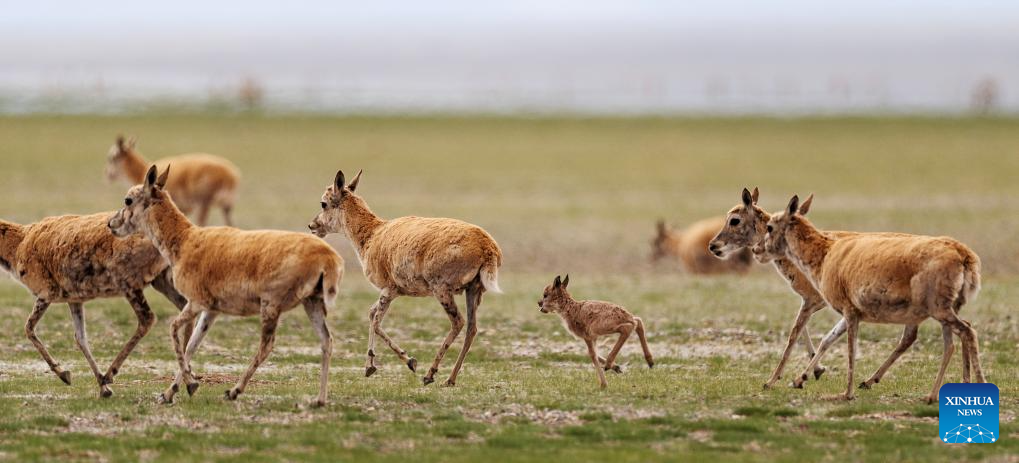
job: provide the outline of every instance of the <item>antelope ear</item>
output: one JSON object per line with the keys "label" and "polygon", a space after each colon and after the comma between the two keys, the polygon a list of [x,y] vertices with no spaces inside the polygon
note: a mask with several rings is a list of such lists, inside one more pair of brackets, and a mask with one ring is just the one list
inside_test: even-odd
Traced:
{"label": "antelope ear", "polygon": [[355,176],[347,186],[348,189],[352,192],[354,192],[358,186],[359,180],[363,171],[363,169],[361,169]]}
{"label": "antelope ear", "polygon": [[127,139],[126,144],[126,148],[131,149],[135,148],[135,147],[137,143],[137,138],[134,136],[132,136]]}
{"label": "antelope ear", "polygon": [[656,223],[656,229],[659,235],[663,235],[666,233],[667,229],[664,219],[659,219]]}
{"label": "antelope ear", "polygon": [[807,199],[803,201],[798,210],[800,215],[806,215],[809,211],[811,204],[812,204],[813,194],[810,194]]}
{"label": "antelope ear", "polygon": [[151,165],[145,177],[144,188],[146,190],[151,190],[156,183],[157,179],[157,169],[155,165]]}
{"label": "antelope ear", "polygon": [[564,289],[568,286],[569,282],[569,275],[567,274],[563,280],[562,282],[562,286]]}
{"label": "antelope ear", "polygon": [[758,187],[753,188],[752,197],[752,203],[756,205],[758,203],[759,197],[759,192]]}
{"label": "antelope ear", "polygon": [[337,192],[341,191],[344,186],[345,182],[345,178],[342,170],[338,170],[334,179],[334,186]]}
{"label": "antelope ear", "polygon": [[562,285],[561,277],[557,275],[553,283],[554,288],[560,288]]}
{"label": "antelope ear", "polygon": [[125,151],[125,139],[123,135],[118,135],[116,139],[116,145],[118,149],[118,151]]}
{"label": "antelope ear", "polygon": [[168,164],[165,170],[159,176],[155,183],[156,186],[161,189],[165,188],[167,182],[170,169],[170,165]]}
{"label": "antelope ear", "polygon": [[742,201],[745,206],[751,206],[755,201],[755,200],[751,192],[747,188],[743,188],[741,197]]}
{"label": "antelope ear", "polygon": [[799,200],[797,195],[794,195],[791,199],[788,205],[787,209],[787,213],[791,216],[798,212]]}

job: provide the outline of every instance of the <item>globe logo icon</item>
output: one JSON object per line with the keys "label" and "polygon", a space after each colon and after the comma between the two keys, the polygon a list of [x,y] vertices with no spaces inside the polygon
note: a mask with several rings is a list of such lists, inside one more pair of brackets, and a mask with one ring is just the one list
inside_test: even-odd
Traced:
{"label": "globe logo icon", "polygon": [[948,443],[992,443],[996,441],[996,437],[993,432],[977,424],[962,424],[944,433],[942,437],[943,442]]}

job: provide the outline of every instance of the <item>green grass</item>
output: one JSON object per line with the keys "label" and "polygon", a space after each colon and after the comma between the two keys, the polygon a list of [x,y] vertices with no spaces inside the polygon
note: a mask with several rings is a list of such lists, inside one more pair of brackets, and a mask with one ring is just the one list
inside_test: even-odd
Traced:
{"label": "green grass", "polygon": [[[1018,121],[1003,119],[600,119],[224,117],[148,115],[130,118],[82,117],[0,118],[2,161],[0,217],[25,222],[55,214],[111,210],[119,206],[126,187],[103,184],[103,155],[117,132],[138,134],[142,151],[152,157],[199,149],[231,157],[245,173],[237,216],[241,226],[300,230],[316,212],[320,194],[337,169],[366,169],[359,190],[381,216],[417,215],[458,217],[487,227],[507,255],[500,279],[506,295],[486,295],[480,314],[481,332],[455,388],[425,387],[388,349],[381,352],[382,369],[372,378],[363,378],[368,308],[376,297],[343,238],[330,238],[348,261],[342,294],[328,320],[335,339],[328,407],[306,408],[317,390],[318,342],[301,310],[284,315],[275,352],[237,403],[221,398],[255,353],[257,320],[224,318],[213,327],[194,364],[206,378],[194,398],[181,395],[172,407],[154,403],[175,369],[166,333],[175,310],[154,291],[147,294],[161,320],[124,366],[111,399],[102,400],[74,341],[66,306],[53,305],[37,330],[56,358],[74,374],[72,387],[63,385],[46,367],[21,330],[33,302],[27,291],[4,277],[0,287],[0,460],[168,461],[186,458],[226,461],[470,461],[595,460],[640,461],[1007,460],[1019,452],[1017,329],[1014,307],[1019,295],[1019,208]],[[845,346],[840,342],[824,361],[829,373],[802,389],[760,389],[776,363],[799,302],[774,272],[764,266],[747,276],[703,278],[682,274],[674,264],[647,264],[648,242],[657,216],[680,224],[728,210],[744,185],[760,185],[765,206],[779,209],[792,193],[815,192],[814,219],[821,227],[953,235],[972,245],[985,260],[984,290],[963,312],[979,331],[985,372],[1001,389],[1002,440],[992,445],[950,446],[937,442],[937,407],[923,404],[941,357],[940,331],[932,322],[922,326],[918,342],[880,383],[848,403],[831,399],[845,388]],[[582,344],[568,335],[554,316],[539,314],[534,301],[555,274],[568,272],[577,297],[613,300],[628,307],[645,319],[657,367],[647,370],[635,341],[623,349],[624,374],[608,374],[609,389],[601,391]],[[426,369],[449,324],[435,300],[397,298],[386,321],[387,330]],[[87,304],[89,332],[99,364],[107,365],[135,326],[126,300],[103,300]],[[877,368],[898,339],[898,326],[863,326],[857,382]],[[810,323],[815,340],[837,320],[826,310]],[[805,367],[805,355],[797,349],[785,378]],[[444,379],[459,350],[450,350],[438,376]],[[948,380],[959,381],[961,362],[956,355]]]}

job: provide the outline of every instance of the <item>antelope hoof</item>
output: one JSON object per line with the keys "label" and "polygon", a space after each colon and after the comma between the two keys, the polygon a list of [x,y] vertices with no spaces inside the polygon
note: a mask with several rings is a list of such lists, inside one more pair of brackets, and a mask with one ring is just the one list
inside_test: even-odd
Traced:
{"label": "antelope hoof", "polygon": [[444,384],[444,387],[455,387],[455,381],[450,379],[451,380],[447,380]]}
{"label": "antelope hoof", "polygon": [[819,380],[822,375],[826,372],[826,367],[822,366],[819,366],[815,368],[813,373],[815,380]]}
{"label": "antelope hoof", "polygon": [[647,364],[648,364],[648,368],[651,369],[654,367],[655,363],[652,361],[648,361]]}
{"label": "antelope hoof", "polygon": [[327,401],[323,400],[315,400],[311,402],[310,406],[313,408],[321,408],[325,406]]}
{"label": "antelope hoof", "polygon": [[240,393],[236,388],[232,388],[234,389],[227,390],[224,395],[226,400],[231,401],[235,401],[239,395]]}
{"label": "antelope hoof", "polygon": [[198,382],[195,382],[187,384],[186,389],[189,396],[193,396],[199,387],[200,384]]}
{"label": "antelope hoof", "polygon": [[365,377],[371,377],[376,371],[377,373],[377,367],[373,366],[368,366],[370,367],[366,367],[365,373]]}
{"label": "antelope hoof", "polygon": [[71,373],[68,371],[63,371],[59,373],[58,372],[58,376],[66,385],[71,385]]}
{"label": "antelope hoof", "polygon": [[416,358],[411,357],[407,362],[408,367],[412,372],[416,372],[417,362]]}
{"label": "antelope hoof", "polygon": [[157,401],[158,404],[164,404],[168,405],[173,403],[173,399],[172,396],[167,396],[166,393],[161,393]]}
{"label": "antelope hoof", "polygon": [[434,382],[434,380],[433,378],[429,376],[426,376],[422,378],[422,382],[424,386],[426,386]]}
{"label": "antelope hoof", "polygon": [[869,390],[871,388],[871,384],[870,381],[867,381],[860,383],[858,386],[859,389]]}
{"label": "antelope hoof", "polygon": [[803,384],[807,381],[808,377],[808,376],[805,372],[803,375],[798,378],[794,379],[791,385],[792,388],[801,389],[803,389]]}
{"label": "antelope hoof", "polygon": [[604,367],[605,372],[606,371],[612,371],[618,374],[622,374],[622,368],[618,365],[614,365],[611,367],[607,367],[609,366]]}
{"label": "antelope hoof", "polygon": [[847,393],[842,396],[842,399],[846,401],[851,401],[855,399],[855,396],[851,394]]}
{"label": "antelope hoof", "polygon": [[100,393],[100,397],[103,398],[108,398],[112,397],[113,393],[111,389],[110,389],[104,385],[105,386],[101,388]]}
{"label": "antelope hoof", "polygon": [[108,372],[100,379],[100,386],[103,386],[108,385],[113,383],[113,377],[112,373]]}
{"label": "antelope hoof", "polygon": [[763,391],[764,390],[768,390],[772,388],[772,383],[770,382],[766,383],[762,386]]}

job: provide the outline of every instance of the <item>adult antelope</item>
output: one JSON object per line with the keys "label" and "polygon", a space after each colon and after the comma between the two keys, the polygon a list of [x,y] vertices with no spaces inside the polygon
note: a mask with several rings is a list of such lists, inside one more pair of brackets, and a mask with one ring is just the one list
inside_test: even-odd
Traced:
{"label": "adult antelope", "polygon": [[398,296],[435,297],[443,307],[451,323],[451,327],[439,350],[429,371],[422,379],[424,386],[432,383],[445,353],[465,325],[454,299],[455,294],[466,292],[466,335],[456,363],[446,382],[446,386],[453,386],[477,333],[477,312],[485,291],[501,292],[498,283],[498,269],[502,262],[502,253],[494,239],[482,228],[459,220],[444,218],[405,217],[385,220],[374,214],[363,199],[355,193],[361,174],[361,170],[347,185],[343,172],[339,171],[323,195],[321,202],[322,211],[309,223],[309,228],[319,237],[338,232],[343,233],[352,243],[367,279],[381,292],[379,298],[369,311],[370,328],[365,375],[370,376],[377,371],[375,344],[375,335],[379,336],[412,371],[416,371],[417,360],[409,356],[383,331],[381,324],[393,300]]}
{"label": "adult antelope", "polygon": [[[108,223],[114,234],[123,237],[138,233],[148,238],[171,265],[175,286],[187,299],[187,305],[171,324],[171,337],[179,369],[173,382],[160,398],[163,403],[171,403],[182,382],[191,396],[199,386],[191,370],[191,359],[211,325],[220,314],[240,316],[259,316],[261,320],[261,336],[259,349],[247,370],[234,387],[225,393],[227,400],[235,400],[244,390],[258,367],[266,360],[274,345],[278,320],[282,313],[302,304],[320,340],[322,353],[319,395],[314,404],[323,405],[327,399],[329,362],[331,355],[331,337],[325,321],[327,309],[333,307],[343,272],[343,259],[322,239],[305,234],[281,231],[244,231],[229,227],[196,228],[175,205],[169,194],[164,190],[169,174],[169,169],[157,177],[156,167],[152,166],[146,175],[144,184],[131,188],[125,199],[125,205]],[[180,331],[198,316],[198,322],[190,339],[181,340]]]}
{"label": "adult antelope", "polygon": [[971,367],[977,382],[985,382],[979,359],[979,350],[976,332],[969,323],[958,316],[962,306],[975,298],[980,288],[980,259],[970,248],[952,238],[911,235],[890,236],[886,234],[868,233],[837,239],[820,231],[805,217],[812,202],[812,196],[800,205],[798,196],[793,196],[785,211],[772,216],[767,225],[767,233],[763,244],[764,252],[775,257],[785,256],[792,261],[822,295],[830,306],[842,314],[846,321],[848,334],[848,386],[843,398],[853,399],[853,380],[859,322],[918,325],[927,318],[935,318],[942,326],[944,345],[942,362],[931,392],[927,397],[929,404],[935,401],[954,350],[953,333],[960,336],[963,346],[963,382],[969,382]]}
{"label": "adult antelope", "polygon": [[[240,182],[240,171],[233,163],[221,157],[203,153],[192,153],[160,159],[155,162],[158,169],[166,170],[171,163],[174,165],[174,175],[164,189],[172,196],[177,207],[187,215],[197,210],[196,223],[200,226],[206,226],[210,209],[215,206],[222,210],[224,221],[227,226],[232,226],[232,212]],[[138,152],[136,139],[132,137],[125,140],[124,136],[118,136],[107,157],[106,177],[110,181],[124,179],[131,185],[141,184],[150,163]]]}

